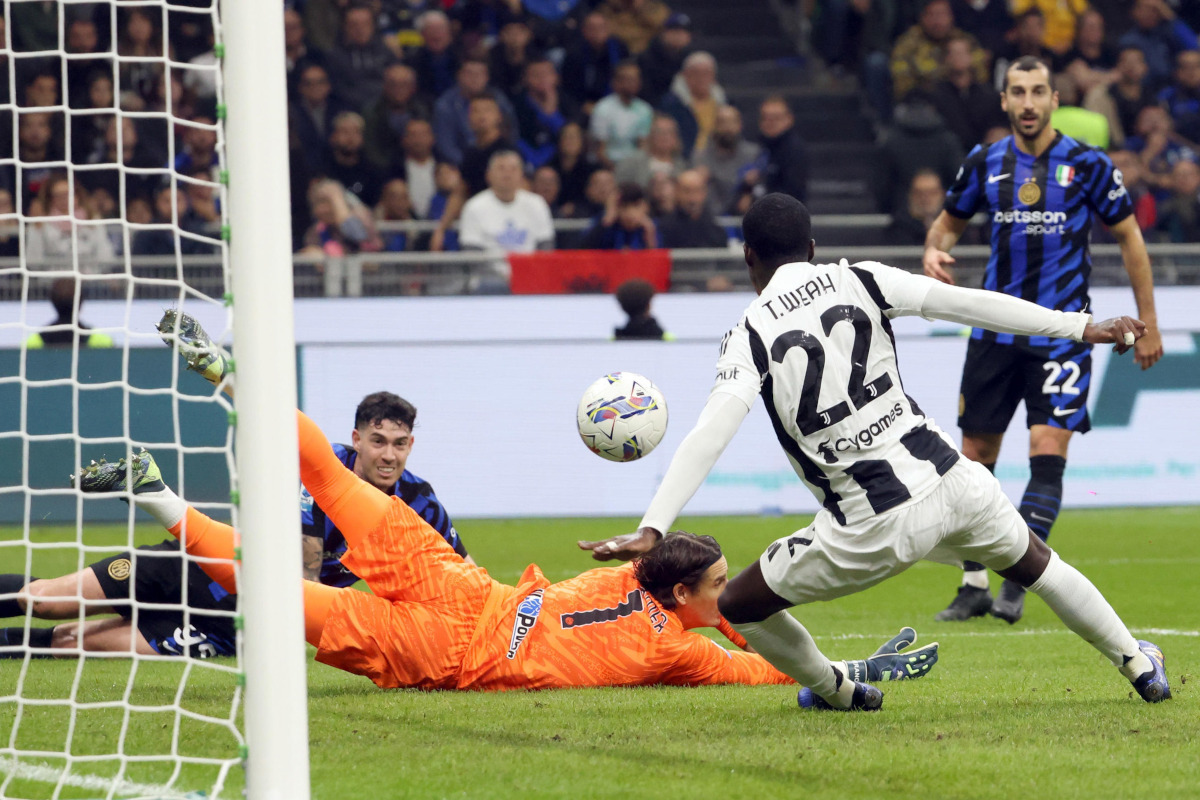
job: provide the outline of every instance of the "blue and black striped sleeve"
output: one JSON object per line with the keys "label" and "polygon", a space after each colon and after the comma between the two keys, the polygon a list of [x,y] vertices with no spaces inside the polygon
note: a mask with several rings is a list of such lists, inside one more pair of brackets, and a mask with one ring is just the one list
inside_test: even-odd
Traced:
{"label": "blue and black striped sleeve", "polygon": [[1085,169],[1085,188],[1089,203],[1097,215],[1106,225],[1111,226],[1120,222],[1134,213],[1133,204],[1124,183],[1120,170],[1116,168],[1108,155],[1099,150],[1090,149],[1081,161]]}
{"label": "blue and black striped sleeve", "polygon": [[969,219],[975,214],[986,199],[983,182],[985,178],[988,148],[978,144],[968,155],[962,164],[946,195],[944,209],[948,214],[961,219]]}
{"label": "blue and black striped sleeve", "polygon": [[421,488],[420,492],[407,503],[410,507],[436,530],[454,548],[455,552],[464,557],[467,555],[467,551],[447,512],[434,493],[431,486],[426,483]]}

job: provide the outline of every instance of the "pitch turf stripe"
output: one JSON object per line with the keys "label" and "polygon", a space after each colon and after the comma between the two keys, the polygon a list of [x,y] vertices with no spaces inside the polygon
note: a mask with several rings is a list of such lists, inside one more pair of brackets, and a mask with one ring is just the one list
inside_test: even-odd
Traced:
{"label": "pitch turf stripe", "polygon": [[[1050,635],[1077,635],[1064,627],[1048,629],[1025,629],[994,631],[976,631],[950,632],[939,629],[936,636],[952,637],[1000,637]],[[1200,637],[1200,631],[1157,628],[1133,628],[1130,633],[1159,636]],[[822,636],[814,634],[814,638],[821,638],[835,640],[885,640],[896,634],[894,632],[887,634],[866,634],[850,633]]]}
{"label": "pitch turf stripe", "polygon": [[122,797],[152,797],[156,800],[186,800],[200,796],[193,793],[187,794],[165,786],[151,785],[84,774],[75,774],[63,776],[61,768],[45,764],[35,764],[22,762],[9,758],[0,759],[0,773],[10,775],[15,779],[57,784],[61,781],[63,785],[81,789],[99,791]]}

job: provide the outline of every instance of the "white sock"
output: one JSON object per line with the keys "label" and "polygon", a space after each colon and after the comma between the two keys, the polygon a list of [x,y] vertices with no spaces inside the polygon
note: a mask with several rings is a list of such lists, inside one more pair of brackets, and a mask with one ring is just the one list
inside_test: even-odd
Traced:
{"label": "white sock", "polygon": [[[833,663],[821,653],[808,631],[786,611],[779,611],[761,622],[732,625],[754,649],[776,668],[811,690],[837,708],[850,708],[855,684],[851,681],[843,679],[838,687],[838,674]],[[844,677],[847,673],[842,663],[840,673]]]}
{"label": "white sock", "polygon": [[988,570],[964,570],[963,574],[962,585],[985,589],[989,588]]}
{"label": "white sock", "polygon": [[1043,574],[1029,589],[1043,600],[1069,628],[1102,653],[1123,672],[1136,669],[1135,678],[1151,668],[1149,660],[1139,649],[1135,639],[1098,589],[1083,575],[1053,552]]}
{"label": "white sock", "polygon": [[133,501],[138,508],[148,512],[165,528],[169,530],[179,524],[185,518],[188,507],[186,503],[168,487],[156,492],[146,492],[133,495]]}

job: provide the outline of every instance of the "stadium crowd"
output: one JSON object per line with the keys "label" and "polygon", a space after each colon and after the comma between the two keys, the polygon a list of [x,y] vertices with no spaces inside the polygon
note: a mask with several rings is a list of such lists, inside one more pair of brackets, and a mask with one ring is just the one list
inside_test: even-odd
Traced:
{"label": "stadium crowd", "polygon": [[[807,149],[786,96],[767,96],[748,121],[723,89],[714,55],[695,47],[689,15],[653,0],[291,0],[284,2],[293,234],[296,251],[332,257],[359,252],[472,249],[519,253],[552,248],[722,247],[739,234],[715,218],[742,213],[755,198],[776,190],[806,200],[810,171]],[[1109,152],[1123,171],[1141,227],[1151,241],[1200,242],[1200,4],[1167,0],[821,0],[813,5],[812,48],[835,77],[852,75],[878,133],[874,204],[895,218],[884,236],[892,243],[919,243],[921,222],[930,219],[935,188],[947,186],[967,150],[1008,133],[996,94],[1006,65],[1022,55],[1038,55],[1053,65],[1062,102],[1054,126]],[[206,0],[174,0],[170,8],[92,3],[53,4],[12,3],[6,20],[11,47],[0,58],[0,149],[20,162],[0,165],[0,210],[13,209],[36,219],[26,227],[27,256],[99,273],[121,256],[211,253],[220,219],[216,48]],[[554,233],[555,219],[589,220],[587,230]],[[7,231],[0,246],[12,255],[20,238]],[[104,219],[140,223],[131,236]],[[424,228],[387,223],[426,220]]]}

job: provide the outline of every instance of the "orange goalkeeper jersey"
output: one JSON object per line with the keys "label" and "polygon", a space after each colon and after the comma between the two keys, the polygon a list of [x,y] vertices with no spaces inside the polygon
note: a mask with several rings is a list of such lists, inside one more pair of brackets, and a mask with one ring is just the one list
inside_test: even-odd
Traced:
{"label": "orange goalkeeper jersey", "polygon": [[497,584],[488,600],[463,663],[458,688],[473,689],[549,688],[659,684],[690,685],[730,683],[761,684],[793,682],[758,655],[728,650],[707,637],[684,629],[675,613],[665,609],[637,582],[631,565],[593,569],[566,581],[550,584],[535,565],[529,565],[516,588]]}

